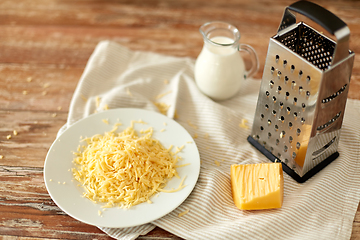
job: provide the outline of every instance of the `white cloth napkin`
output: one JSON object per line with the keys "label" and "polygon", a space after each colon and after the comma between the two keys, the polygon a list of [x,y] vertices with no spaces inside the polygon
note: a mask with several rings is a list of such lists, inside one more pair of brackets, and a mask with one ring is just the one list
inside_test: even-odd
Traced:
{"label": "white cloth napkin", "polygon": [[[230,187],[230,164],[270,162],[245,140],[250,133],[257,101],[260,81],[247,79],[236,97],[225,101],[215,102],[204,95],[198,90],[193,77],[194,60],[190,58],[179,58],[147,52],[132,51],[113,42],[103,41],[98,44],[87,65],[75,91],[71,102],[67,124],[60,130],[59,134],[78,120],[98,111],[104,111],[106,104],[110,109],[128,107],[159,111],[153,102],[161,102],[170,106],[167,112],[167,117],[174,118],[175,110],[178,116],[175,120],[180,124],[193,136],[198,135],[195,139],[201,158],[201,172],[196,187],[186,201],[171,213],[151,223],[136,227],[121,229],[99,228],[116,239],[134,239],[151,231],[156,225],[184,239],[327,239],[350,239],[353,222],[360,198],[360,132],[359,128],[360,110],[360,101],[348,100],[346,108],[339,147],[340,157],[305,183],[299,184],[284,172],[284,201],[282,209],[253,211],[242,211],[236,208],[233,202]],[[248,120],[249,129],[238,127],[243,118]],[[180,218],[178,214],[188,209],[188,213]],[[169,93],[157,100],[158,94]]]}

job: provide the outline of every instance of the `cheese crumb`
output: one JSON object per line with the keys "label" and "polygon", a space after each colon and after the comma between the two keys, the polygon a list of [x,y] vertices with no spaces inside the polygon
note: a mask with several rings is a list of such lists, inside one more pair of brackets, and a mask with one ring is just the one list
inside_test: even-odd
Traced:
{"label": "cheese crumb", "polygon": [[132,97],[133,95],[128,87],[127,89],[126,87],[126,93],[130,96]]}
{"label": "cheese crumb", "polygon": [[245,124],[249,121],[245,119],[242,119],[241,124],[240,122],[239,127],[246,129],[250,129],[248,128],[250,127]]}
{"label": "cheese crumb", "polygon": [[25,90],[23,91],[22,92],[23,95],[27,95],[28,93],[29,92]]}
{"label": "cheese crumb", "polygon": [[58,108],[59,112],[62,108],[62,106],[58,106],[57,110]]}
{"label": "cheese crumb", "polygon": [[0,155],[0,159],[3,159],[5,157],[2,155]]}
{"label": "cheese crumb", "polygon": [[54,112],[51,116],[54,118],[57,116],[56,112],[55,114]]}
{"label": "cheese crumb", "polygon": [[109,109],[108,104],[105,104],[103,107],[104,110],[108,110]]}
{"label": "cheese crumb", "polygon": [[96,107],[99,107],[100,103],[100,99],[101,100],[99,96],[96,96],[96,100],[95,98],[96,103]]}
{"label": "cheese crumb", "polygon": [[179,116],[176,109],[175,108],[174,118],[177,119],[179,118]]}
{"label": "cheese crumb", "polygon": [[54,180],[50,179],[48,180],[52,182]]}
{"label": "cheese crumb", "polygon": [[16,136],[18,135],[18,132],[15,130],[13,130],[13,135]]}
{"label": "cheese crumb", "polygon": [[102,214],[102,213],[99,209],[98,211],[98,215],[101,216]]}
{"label": "cheese crumb", "polygon": [[190,210],[191,209],[186,209],[186,210],[178,214],[180,215],[177,216],[181,217],[188,213]]}
{"label": "cheese crumb", "polygon": [[204,138],[207,139],[209,138],[209,134],[207,133],[206,132]]}
{"label": "cheese crumb", "polygon": [[178,214],[178,217],[182,217],[183,216],[189,212],[189,209],[186,210]]}
{"label": "cheese crumb", "polygon": [[153,102],[156,107],[157,107],[161,114],[162,113],[164,115],[166,115],[168,110],[170,106],[165,103],[161,102]]}
{"label": "cheese crumb", "polygon": [[169,84],[169,80],[165,79],[164,82],[165,85]]}
{"label": "cheese crumb", "polygon": [[220,162],[216,160],[214,161],[217,166],[220,166]]}
{"label": "cheese crumb", "polygon": [[88,99],[82,94],[80,95],[82,99],[86,102]]}
{"label": "cheese crumb", "polygon": [[32,77],[28,77],[26,81],[29,82],[33,81],[32,80]]}
{"label": "cheese crumb", "polygon": [[168,93],[169,95],[172,91],[171,90],[162,94],[157,95],[155,98],[155,99],[159,99],[167,95]]}
{"label": "cheese crumb", "polygon": [[6,137],[8,140],[11,139],[12,136],[11,135],[7,135],[7,137]]}
{"label": "cheese crumb", "polygon": [[102,122],[106,123],[104,124],[109,124],[108,119],[102,119]]}
{"label": "cheese crumb", "polygon": [[196,132],[193,137],[193,138],[197,139],[195,138],[198,138],[198,134]]}
{"label": "cheese crumb", "polygon": [[44,97],[47,93],[47,91],[43,91],[42,94]]}
{"label": "cheese crumb", "polygon": [[48,88],[50,85],[50,83],[45,83],[44,85],[43,83],[43,88]]}
{"label": "cheese crumb", "polygon": [[165,122],[162,124],[165,126],[167,126],[167,123]]}
{"label": "cheese crumb", "polygon": [[192,128],[197,129],[199,128],[195,125],[189,120],[187,122],[189,126],[194,127]]}
{"label": "cheese crumb", "polygon": [[165,130],[166,129],[161,129],[160,132],[164,132]]}

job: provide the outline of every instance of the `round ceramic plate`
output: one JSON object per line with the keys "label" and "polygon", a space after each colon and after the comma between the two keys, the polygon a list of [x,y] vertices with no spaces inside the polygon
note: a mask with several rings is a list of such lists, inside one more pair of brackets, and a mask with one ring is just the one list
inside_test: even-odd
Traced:
{"label": "round ceramic plate", "polygon": [[[200,156],[195,142],[190,135],[183,127],[173,120],[161,114],[155,112],[139,109],[125,109],[109,110],[92,115],[77,122],[70,127],[54,141],[46,157],[44,168],[44,178],[47,189],[51,197],[60,208],[69,215],[76,219],[88,224],[104,227],[118,228],[131,227],[147,223],[155,220],[169,213],[179,206],[189,195],[195,186],[200,172]],[[188,165],[177,169],[180,179],[174,177],[168,183],[165,189],[176,189],[179,185],[183,177],[186,176],[184,183],[185,187],[179,191],[171,193],[160,192],[151,198],[152,204],[145,202],[132,207],[126,210],[118,207],[108,208],[104,211],[101,203],[95,203],[84,197],[82,197],[84,190],[80,184],[73,177],[71,169],[75,167],[73,160],[74,156],[72,152],[76,152],[82,137],[90,137],[96,134],[103,134],[112,130],[115,123],[123,123],[119,126],[118,133],[122,131],[129,126],[132,120],[141,120],[147,124],[135,124],[134,129],[138,131],[147,129],[150,127],[154,128],[153,138],[158,139],[166,149],[173,144],[175,152],[175,147],[185,146],[178,155],[182,157],[180,164],[191,163]],[[108,120],[108,125],[103,121]]]}

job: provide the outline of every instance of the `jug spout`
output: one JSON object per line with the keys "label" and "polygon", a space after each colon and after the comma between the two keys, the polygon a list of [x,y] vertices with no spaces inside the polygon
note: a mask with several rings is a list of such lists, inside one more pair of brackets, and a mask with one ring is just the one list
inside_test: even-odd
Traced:
{"label": "jug spout", "polygon": [[[204,41],[204,42],[212,44],[216,46],[230,46],[237,47],[239,43],[240,39],[240,33],[238,29],[232,25],[228,23],[222,22],[209,22],[202,25],[199,30],[203,37]],[[217,40],[221,37],[222,41]]]}

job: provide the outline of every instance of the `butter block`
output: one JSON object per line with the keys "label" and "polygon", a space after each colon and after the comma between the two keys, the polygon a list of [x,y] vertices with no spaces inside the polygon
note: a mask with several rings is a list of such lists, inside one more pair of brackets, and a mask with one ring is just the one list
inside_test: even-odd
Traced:
{"label": "butter block", "polygon": [[262,163],[260,164],[254,164],[232,165],[231,168],[231,184],[233,199],[235,204],[239,209],[244,210],[270,209],[273,208],[281,208],[283,200],[283,172],[281,163]]}

